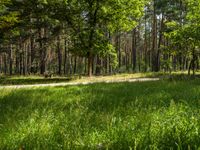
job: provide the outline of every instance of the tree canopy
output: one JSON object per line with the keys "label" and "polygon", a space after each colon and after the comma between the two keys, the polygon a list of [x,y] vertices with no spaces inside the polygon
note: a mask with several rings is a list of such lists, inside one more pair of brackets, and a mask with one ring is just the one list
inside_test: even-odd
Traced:
{"label": "tree canopy", "polygon": [[200,17],[199,13],[200,1],[192,0],[109,0],[10,0],[0,0],[0,7],[0,71],[6,74],[8,69],[16,74],[38,73],[43,74],[48,71],[60,74],[68,74],[86,73],[90,76],[93,74],[110,74],[118,72],[165,71],[188,70],[188,73],[192,69],[193,73],[198,69],[199,63],[199,34],[200,30],[199,23]]}

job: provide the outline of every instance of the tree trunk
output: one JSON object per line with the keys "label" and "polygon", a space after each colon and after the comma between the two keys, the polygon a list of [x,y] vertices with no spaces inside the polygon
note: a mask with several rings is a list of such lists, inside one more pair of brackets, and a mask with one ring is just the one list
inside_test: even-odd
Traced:
{"label": "tree trunk", "polygon": [[65,39],[65,48],[64,61],[64,74],[67,75],[68,73],[68,63],[67,62],[68,58],[68,54],[67,45],[68,47],[67,43],[67,39]]}
{"label": "tree trunk", "polygon": [[57,47],[58,61],[58,74],[61,75],[62,73],[62,55],[60,43],[60,36],[58,36],[57,41]]}
{"label": "tree trunk", "polygon": [[160,60],[161,46],[163,39],[163,35],[164,21],[164,16],[162,15],[160,26],[160,30],[159,33],[160,31],[159,35],[158,48],[156,59],[155,70],[156,72],[160,71]]}
{"label": "tree trunk", "polygon": [[9,66],[10,72],[9,70],[11,76],[12,74],[13,65],[12,54],[12,44],[10,44],[9,57],[9,64],[10,68]]}
{"label": "tree trunk", "polygon": [[195,64],[198,60],[198,58],[195,53],[195,48],[193,48],[192,55],[192,59],[189,66],[188,75],[190,75],[190,72],[192,68],[193,74],[194,77],[195,73]]}
{"label": "tree trunk", "polygon": [[[39,32],[39,41],[40,55],[40,74],[44,75],[43,74],[45,73],[46,69],[46,64],[45,60],[46,56],[46,48],[47,47],[43,46],[43,41],[45,33],[46,33],[45,31],[42,31],[47,29],[41,29],[40,27]],[[45,32],[44,34],[43,32]]]}
{"label": "tree trunk", "polygon": [[26,54],[25,56],[26,52],[25,54],[26,48],[25,43],[23,44],[22,53],[22,64],[23,68],[22,66],[23,74],[25,77],[26,71],[25,72],[26,69],[26,63],[25,58],[26,60]]}
{"label": "tree trunk", "polygon": [[34,42],[34,38],[35,37],[31,36],[30,43],[30,49],[31,53],[30,51],[31,55],[31,56],[30,60],[31,58],[30,63],[30,68],[31,68],[30,72],[32,73],[36,73],[34,67],[35,69],[34,63],[35,57],[35,53]]}
{"label": "tree trunk", "polygon": [[7,58],[5,53],[4,55],[4,73],[6,76],[7,72]]}
{"label": "tree trunk", "polygon": [[75,56],[74,59],[74,71],[73,71],[75,75],[77,72],[77,56]]}
{"label": "tree trunk", "polygon": [[144,59],[145,65],[144,71],[147,72],[147,68],[148,64],[147,66],[148,62],[147,49],[148,45],[147,47],[147,20],[146,13],[147,13],[145,10],[145,33],[144,46],[144,54],[145,52],[144,56],[145,55],[144,57],[145,61]]}
{"label": "tree trunk", "polygon": [[108,58],[109,64],[109,73],[111,76],[112,72],[112,68],[111,61],[111,56],[109,54]]}
{"label": "tree trunk", "polygon": [[0,75],[2,72],[2,55],[0,55]]}
{"label": "tree trunk", "polygon": [[101,73],[101,60],[99,56],[100,55],[97,55],[97,59],[96,68],[96,75],[100,75]]}
{"label": "tree trunk", "polygon": [[119,32],[117,36],[116,39],[117,37],[116,42],[117,49],[118,57],[118,67],[121,68],[121,39],[120,34]]}
{"label": "tree trunk", "polygon": [[92,75],[93,59],[93,57],[91,52],[88,52],[88,76],[91,77]]}
{"label": "tree trunk", "polygon": [[20,70],[19,68],[20,72],[20,75],[22,75],[23,71],[22,66],[23,68],[22,59],[22,53],[20,51],[20,60],[19,65],[20,63]]}
{"label": "tree trunk", "polygon": [[133,29],[132,34],[132,57],[133,67],[133,71],[136,71],[136,66],[137,58],[136,45],[136,29],[137,28]]}
{"label": "tree trunk", "polygon": [[153,10],[154,8],[153,13],[153,27],[152,31],[153,29],[152,36],[152,70],[153,72],[156,71],[156,61],[157,57],[156,59],[157,45],[157,24],[156,11],[155,0],[154,1],[154,6]]}

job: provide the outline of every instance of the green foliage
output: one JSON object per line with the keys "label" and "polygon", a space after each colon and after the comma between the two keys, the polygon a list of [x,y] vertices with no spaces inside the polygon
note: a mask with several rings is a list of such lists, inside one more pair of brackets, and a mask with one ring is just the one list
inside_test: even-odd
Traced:
{"label": "green foliage", "polygon": [[190,75],[190,70],[192,67],[193,71],[193,75],[195,71],[195,68],[197,65],[200,49],[199,50],[200,44],[200,26],[199,21],[200,17],[199,12],[200,1],[198,0],[187,0],[183,2],[186,6],[187,10],[186,10],[184,18],[180,18],[182,19],[181,22],[176,21],[168,22],[167,24],[167,28],[168,28],[165,33],[165,37],[166,37],[171,40],[171,42],[169,48],[170,49],[172,50],[172,53],[178,54],[182,54],[185,56],[186,56],[191,60],[188,72]]}
{"label": "green foliage", "polygon": [[[142,15],[144,5],[144,1],[132,0],[123,0],[119,1],[111,0],[99,0],[89,1],[85,0],[83,1],[79,1],[73,0],[75,1],[65,1],[65,3],[49,2],[53,10],[57,9],[54,16],[58,16],[62,11],[62,16],[66,17],[58,17],[59,20],[68,24],[71,29],[72,35],[71,40],[74,44],[71,49],[71,51],[82,56],[88,57],[88,53],[92,53],[94,55],[100,54],[104,55],[110,53],[110,45],[111,43],[108,34],[114,33],[119,30],[128,31],[135,27],[137,21]],[[63,5],[65,6],[63,9]]]}
{"label": "green foliage", "polygon": [[0,149],[18,149],[23,146],[26,149],[114,149],[195,149],[200,148],[200,141],[199,136],[200,124],[199,119],[200,115],[200,87],[199,89],[200,79],[192,81],[172,81],[174,82],[165,81],[138,83],[99,84],[80,86],[74,86],[50,88],[22,89],[1,89],[0,100]]}
{"label": "green foliage", "polygon": [[161,59],[161,68],[165,70],[163,71],[167,71],[167,70],[171,71],[172,69],[172,64],[171,66],[172,62],[169,60],[165,60]]}
{"label": "green foliage", "polygon": [[8,6],[12,4],[10,0],[1,0],[0,3],[0,43],[3,39],[4,40],[5,33],[8,33],[9,35],[9,30],[12,30],[12,27],[19,22],[19,12],[17,11],[10,11],[8,10]]}
{"label": "green foliage", "polygon": [[[102,44],[103,43],[99,44],[102,48],[101,50],[100,48],[98,52],[97,50],[97,54],[98,54],[104,58],[106,58],[108,55],[110,58],[110,64],[114,69],[118,66],[117,55],[115,47],[111,44],[110,43],[106,43],[106,45],[102,45]],[[95,49],[98,50],[97,48]]]}
{"label": "green foliage", "polygon": [[199,23],[200,19],[199,21],[200,17],[200,12],[199,7],[200,9],[200,1],[198,0],[186,0],[187,4],[189,9],[188,8],[187,19],[194,25],[199,25],[200,21]]}
{"label": "green foliage", "polygon": [[17,18],[18,14],[17,12],[12,12],[14,13],[10,13],[3,15],[0,16],[0,30],[5,29],[3,28],[8,28],[12,26],[17,22]]}
{"label": "green foliage", "polygon": [[172,38],[173,42],[182,46],[182,47],[189,46],[189,47],[194,46],[199,44],[200,37],[199,35],[200,31],[199,20],[200,19],[199,12],[200,1],[187,0],[186,2],[185,2],[188,8],[187,13],[187,17],[186,15],[187,20],[185,19],[184,25],[182,25],[180,26],[177,21],[168,22],[167,25],[168,29],[165,35],[169,38]]}

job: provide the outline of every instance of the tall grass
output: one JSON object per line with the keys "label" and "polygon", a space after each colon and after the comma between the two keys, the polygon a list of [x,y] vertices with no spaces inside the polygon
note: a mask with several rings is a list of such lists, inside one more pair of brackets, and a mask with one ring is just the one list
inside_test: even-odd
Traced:
{"label": "tall grass", "polygon": [[192,81],[180,81],[174,82],[165,81],[138,83],[126,83],[100,84],[76,86],[24,89],[5,89],[0,91],[0,149],[4,150],[8,149],[17,150],[21,148],[28,149],[44,150],[69,149],[141,149],[200,149],[200,80],[194,80]]}

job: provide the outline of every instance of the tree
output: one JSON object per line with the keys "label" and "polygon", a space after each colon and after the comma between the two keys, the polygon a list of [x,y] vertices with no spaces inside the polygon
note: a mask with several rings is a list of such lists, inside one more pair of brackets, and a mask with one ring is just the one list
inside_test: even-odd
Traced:
{"label": "tree", "polygon": [[185,4],[186,4],[188,9],[186,17],[184,23],[183,20],[179,21],[179,25],[176,21],[170,22],[168,24],[168,32],[165,33],[166,37],[170,38],[171,40],[171,47],[176,54],[181,54],[185,56],[186,57],[187,56],[190,61],[189,65],[188,66],[188,73],[190,76],[190,71],[192,68],[193,72],[193,76],[195,73],[195,69],[197,69],[198,64],[198,60],[200,51],[199,50],[200,38],[199,33],[200,35],[200,30],[199,21],[200,17],[199,12],[200,1],[187,0]]}
{"label": "tree", "polygon": [[[136,26],[136,21],[142,14],[142,9],[144,5],[144,2],[133,0],[130,1],[126,0],[121,1],[109,0],[87,0],[79,1],[73,0],[75,1],[69,1],[65,3],[66,8],[71,8],[67,11],[64,9],[66,13],[62,19],[62,21],[66,21],[69,26],[71,27],[72,31],[72,35],[71,37],[75,44],[71,47],[71,51],[77,55],[87,57],[88,61],[88,75],[91,76],[92,74],[92,69],[94,57],[97,55],[103,56],[108,55],[115,57],[115,52],[114,48],[110,42],[110,40],[107,35],[109,33],[114,33],[117,31],[126,31],[130,30]],[[69,14],[73,14],[73,18]]]}
{"label": "tree", "polygon": [[14,24],[18,22],[18,14],[20,14],[16,11],[10,11],[7,9],[7,5],[10,5],[11,4],[10,0],[1,0],[0,3],[0,31],[2,32],[4,30],[11,28]]}

